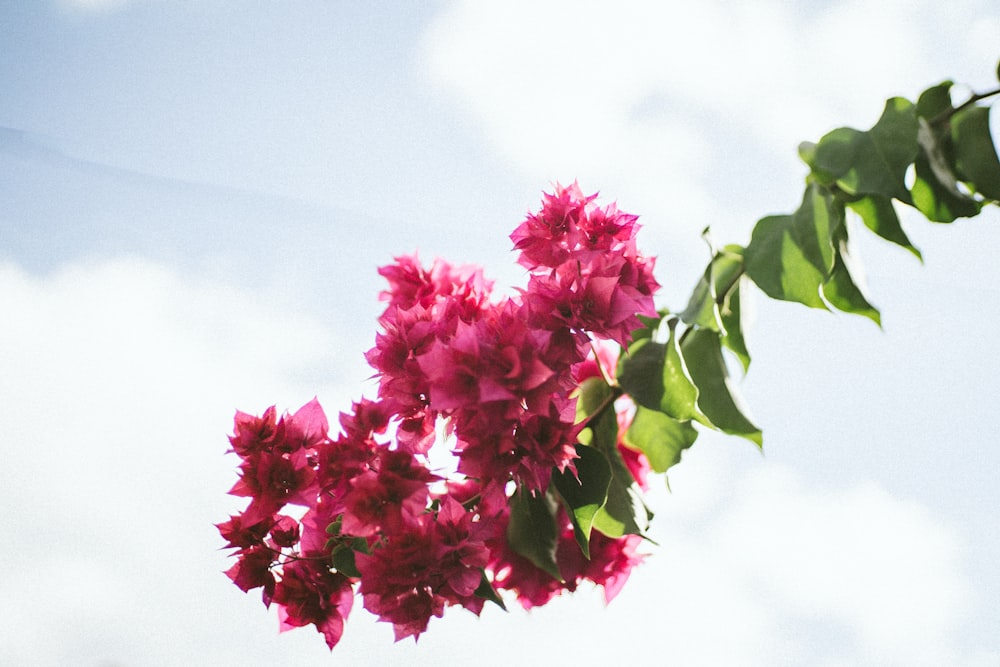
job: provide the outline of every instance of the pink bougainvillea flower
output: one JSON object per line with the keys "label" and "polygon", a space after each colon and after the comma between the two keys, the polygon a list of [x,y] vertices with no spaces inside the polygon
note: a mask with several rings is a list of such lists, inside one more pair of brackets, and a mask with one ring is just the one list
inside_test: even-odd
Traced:
{"label": "pink bougainvillea flower", "polygon": [[642,537],[638,535],[626,535],[620,538],[610,538],[594,530],[591,536],[590,547],[590,560],[585,562],[581,576],[604,588],[605,603],[610,603],[618,594],[626,582],[633,568],[644,560],[645,555],[639,554],[637,550],[642,541]]}
{"label": "pink bougainvillea flower", "polygon": [[[447,606],[461,606],[479,615],[492,588],[513,593],[524,608],[538,606],[587,580],[602,587],[609,602],[641,559],[637,535],[614,539],[592,531],[589,560],[582,555],[565,509],[558,509],[556,557],[563,578],[556,579],[513,550],[507,540],[511,490],[517,486],[547,493],[552,470],[575,470],[576,444],[584,423],[576,423],[577,386],[595,377],[614,385],[615,351],[601,340],[626,345],[641,315],[653,316],[654,262],[636,250],[637,218],[610,205],[601,207],[575,183],[544,195],[540,211],[529,215],[511,235],[519,261],[529,272],[527,286],[512,297],[491,300],[492,285],[477,267],[455,266],[440,259],[422,267],[416,255],[399,257],[378,271],[388,283],[374,345],[365,355],[378,380],[377,399],[362,399],[338,417],[340,432],[331,437],[327,417],[315,398],[290,415],[279,416],[273,405],[259,417],[237,411],[230,443],[239,460],[239,478],[229,493],[250,499],[246,509],[217,526],[237,561],[226,573],[242,591],[262,588],[264,604],[277,604],[282,630],[313,624],[331,648],[339,642],[357,588],[367,610],[392,626],[396,640],[420,636]],[[644,488],[650,465],[643,455],[619,444],[619,454],[638,484]],[[432,448],[449,443],[458,462],[440,477],[430,471]],[[631,414],[624,401],[615,402],[620,434],[626,431]],[[287,504],[306,508],[300,519],[282,512]]]}
{"label": "pink bougainvillea flower", "polygon": [[298,544],[300,537],[299,521],[290,516],[284,515],[278,515],[270,531],[270,536],[275,546],[282,548],[290,548]]}
{"label": "pink bougainvillea flower", "polygon": [[483,601],[474,595],[481,582],[483,569],[488,563],[490,555],[483,539],[489,533],[479,523],[473,521],[474,515],[463,507],[461,503],[448,495],[442,499],[435,522],[434,551],[438,572],[435,583],[441,594],[453,603],[461,604],[477,613],[481,610]]}
{"label": "pink bougainvillea flower", "polygon": [[260,417],[237,411],[234,421],[234,435],[230,437],[230,442],[234,451],[243,459],[262,451],[270,451],[276,443],[281,443],[284,438],[284,426],[283,421],[278,421],[275,406],[271,406]]}
{"label": "pink bougainvillea flower", "polygon": [[221,535],[227,542],[224,548],[232,548],[245,549],[262,544],[273,524],[273,520],[261,520],[249,525],[244,522],[242,514],[231,516],[230,520],[216,525]]}
{"label": "pink bougainvillea flower", "polygon": [[527,218],[510,236],[516,250],[520,251],[518,262],[530,270],[540,267],[555,267],[568,259],[575,244],[580,219],[586,216],[587,205],[598,195],[584,196],[575,181],[570,187],[563,187],[556,183],[555,193],[543,195],[543,205],[538,214],[530,214]]}
{"label": "pink bougainvillea flower", "polygon": [[417,525],[388,539],[370,554],[358,553],[355,559],[361,575],[360,591],[364,601],[364,607],[382,621],[393,623],[396,641],[409,636],[417,637],[425,630],[431,616],[442,616],[446,600],[430,591],[430,580],[435,567],[430,519],[426,515]]}
{"label": "pink bougainvillea flower", "polygon": [[399,450],[393,451],[382,448],[377,459],[377,470],[369,470],[360,474],[351,481],[350,488],[343,498],[344,509],[342,531],[346,534],[367,537],[374,536],[377,532],[394,533],[416,524],[424,513],[429,499],[429,484],[439,478],[418,462],[410,452]]}
{"label": "pink bougainvillea flower", "polygon": [[241,479],[230,492],[235,495],[248,495],[252,497],[251,502],[243,514],[243,521],[248,525],[272,516],[288,503],[292,503],[307,506],[312,502],[316,489],[315,474],[305,450],[300,449],[292,453],[262,453],[247,461],[241,467]]}
{"label": "pink bougainvillea flower", "polygon": [[333,648],[339,641],[343,633],[344,623],[352,608],[354,593],[350,579],[340,574],[331,572],[323,565],[311,560],[295,560],[284,565],[281,580],[275,585],[272,600],[278,607],[281,631],[312,624],[323,635],[329,648]]}
{"label": "pink bougainvillea flower", "polygon": [[328,421],[324,412],[317,399],[313,398],[285,421],[285,436],[283,445],[280,450],[291,452],[301,448],[314,448],[326,439],[329,428]]}
{"label": "pink bougainvillea flower", "polygon": [[227,576],[244,592],[260,587],[264,587],[265,603],[268,604],[274,588],[275,580],[270,568],[274,561],[274,551],[264,546],[255,546],[241,552],[238,556],[237,563],[226,571]]}

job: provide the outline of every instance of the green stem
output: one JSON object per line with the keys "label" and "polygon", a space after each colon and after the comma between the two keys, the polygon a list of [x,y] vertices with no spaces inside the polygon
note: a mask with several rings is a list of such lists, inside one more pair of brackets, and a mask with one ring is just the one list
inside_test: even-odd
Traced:
{"label": "green stem", "polygon": [[963,103],[957,107],[946,110],[935,117],[930,122],[931,125],[937,125],[948,121],[956,114],[980,101],[996,95],[1000,94],[1000,87],[981,93],[976,93]]}

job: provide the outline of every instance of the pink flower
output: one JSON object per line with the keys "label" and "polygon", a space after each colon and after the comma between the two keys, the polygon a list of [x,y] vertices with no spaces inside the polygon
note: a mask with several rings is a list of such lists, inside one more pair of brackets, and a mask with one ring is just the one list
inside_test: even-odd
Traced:
{"label": "pink flower", "polygon": [[354,592],[350,580],[338,573],[332,573],[324,566],[312,560],[295,560],[284,565],[281,579],[274,587],[273,602],[278,605],[280,627],[282,631],[311,624],[323,635],[330,650],[338,643],[343,633],[344,621],[352,608]]}
{"label": "pink flower", "polygon": [[315,474],[305,450],[300,449],[293,453],[260,453],[245,461],[240,468],[241,478],[229,492],[234,495],[249,496],[253,499],[241,517],[245,525],[252,525],[257,522],[271,517],[287,503],[292,503],[307,506],[312,502],[311,497],[316,491]]}
{"label": "pink flower", "polygon": [[269,605],[275,582],[270,569],[274,561],[275,553],[265,546],[255,546],[241,552],[236,563],[225,573],[244,593],[254,588],[264,587],[264,602]]}
{"label": "pink flower", "polygon": [[576,237],[580,219],[585,217],[588,204],[596,198],[596,194],[585,198],[575,182],[570,186],[565,188],[556,183],[555,194],[543,194],[543,205],[540,213],[530,215],[510,236],[516,250],[520,251],[518,262],[530,270],[540,267],[555,267],[569,259],[572,249],[576,244]]}
{"label": "pink flower", "polygon": [[[386,312],[395,309],[408,310],[416,306],[429,310],[446,303],[446,309],[466,320],[474,319],[478,310],[487,302],[493,283],[484,279],[480,268],[468,266],[456,267],[438,258],[434,261],[430,270],[425,269],[420,265],[417,255],[394,257],[396,264],[381,267],[378,272],[389,281],[389,290],[382,292],[381,297],[390,302]],[[445,313],[438,312],[437,318]]]}
{"label": "pink flower", "polygon": [[299,541],[300,537],[299,522],[292,517],[285,515],[279,515],[270,531],[270,535],[275,546],[280,547],[289,548],[295,546]]}
{"label": "pink flower", "polygon": [[[393,626],[395,638],[418,637],[447,606],[461,606],[477,614],[484,608],[483,583],[514,592],[524,608],[540,605],[588,580],[602,587],[609,602],[641,559],[636,535],[615,539],[592,532],[589,561],[579,550],[566,510],[559,508],[556,556],[563,578],[559,581],[510,549],[506,534],[510,510],[507,490],[512,482],[545,493],[553,470],[572,468],[582,424],[576,424],[576,387],[590,377],[613,381],[615,355],[608,345],[595,347],[595,338],[627,344],[642,315],[654,316],[654,263],[636,250],[637,219],[612,205],[601,207],[575,183],[543,196],[542,207],[511,234],[520,264],[529,269],[528,285],[514,297],[490,302],[491,285],[478,268],[454,266],[439,259],[424,268],[415,255],[400,257],[378,271],[388,282],[374,346],[364,355],[378,377],[378,400],[361,399],[339,417],[340,434],[330,438],[328,419],[315,398],[291,415],[278,416],[273,405],[259,417],[237,411],[230,443],[242,461],[231,494],[249,498],[247,509],[216,526],[237,560],[226,573],[242,591],[262,587],[264,604],[277,603],[282,630],[313,624],[331,648],[340,640],[357,583],[365,608]],[[427,455],[441,431],[454,443],[458,472],[445,480],[429,472]],[[619,445],[620,456],[643,489],[650,465],[642,454]],[[301,520],[279,513],[289,503],[306,508]],[[624,432],[630,414],[619,404],[620,431]]]}
{"label": "pink flower", "polygon": [[284,425],[276,420],[276,413],[275,406],[270,406],[261,417],[258,417],[238,411],[234,420],[234,435],[230,437],[230,442],[234,451],[243,459],[262,451],[270,451],[276,442],[280,443],[284,438]]}
{"label": "pink flower", "polygon": [[258,521],[250,525],[246,525],[241,514],[232,516],[229,521],[215,525],[223,538],[227,540],[226,548],[247,549],[251,547],[263,544],[264,539],[270,530],[273,522],[269,520]]}
{"label": "pink flower", "polygon": [[624,256],[595,254],[588,265],[569,260],[548,274],[531,276],[525,298],[530,305],[533,322],[542,327],[553,328],[564,326],[577,331],[587,331],[626,346],[630,340],[632,331],[642,327],[637,315],[656,316],[653,294],[659,286],[652,278],[652,260],[637,258],[631,261]]}
{"label": "pink flower", "polygon": [[586,561],[580,576],[589,580],[604,588],[605,603],[610,603],[618,594],[626,582],[633,568],[644,560],[645,556],[636,552],[643,538],[637,535],[626,535],[620,538],[610,538],[594,530],[591,536],[590,545],[591,560]]}
{"label": "pink flower", "polygon": [[290,452],[303,448],[308,449],[316,447],[326,439],[329,429],[329,425],[325,414],[317,399],[313,399],[303,406],[293,415],[285,421],[285,436],[283,445],[280,449]]}
{"label": "pink flower", "polygon": [[383,621],[393,623],[396,641],[409,636],[417,636],[425,631],[431,616],[441,617],[446,600],[430,591],[430,579],[435,567],[430,519],[425,517],[409,530],[395,535],[370,554],[358,553],[355,559],[362,577],[359,591],[363,596],[365,608]]}
{"label": "pink flower", "polygon": [[483,568],[489,563],[489,553],[483,540],[487,533],[481,524],[474,522],[474,514],[466,510],[460,502],[450,496],[445,496],[442,500],[435,522],[434,551],[438,572],[434,587],[451,602],[461,604],[478,612],[482,607],[482,600],[473,596],[481,581]]}
{"label": "pink flower", "polygon": [[395,533],[416,524],[425,511],[429,497],[428,484],[438,478],[416,461],[411,453],[404,451],[392,451],[382,448],[377,459],[378,469],[363,472],[351,481],[349,490],[343,498],[344,510],[342,529],[344,534],[366,537],[373,536],[378,532]]}

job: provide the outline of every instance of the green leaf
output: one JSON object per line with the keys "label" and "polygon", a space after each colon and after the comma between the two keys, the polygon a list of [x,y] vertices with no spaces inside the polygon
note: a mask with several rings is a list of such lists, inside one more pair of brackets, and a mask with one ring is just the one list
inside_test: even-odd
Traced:
{"label": "green leaf", "polygon": [[922,260],[922,256],[919,250],[913,246],[902,228],[891,199],[881,195],[871,194],[854,201],[848,202],[847,206],[859,216],[867,227],[879,236],[912,252],[917,258]]}
{"label": "green leaf", "polygon": [[836,202],[826,189],[816,184],[810,184],[806,189],[801,205],[793,215],[792,232],[795,242],[802,251],[803,255],[821,274],[826,275],[833,268],[834,251],[831,239],[836,229],[843,224],[843,215],[842,206]]}
{"label": "green leaf", "polygon": [[[743,270],[742,249],[738,246],[729,246],[714,255],[694,290],[687,307],[679,316],[686,324],[694,324],[717,331],[725,331],[720,305],[725,296],[738,280]],[[733,248],[740,250],[734,253]]]}
{"label": "green leaf", "polygon": [[705,422],[705,415],[700,411],[698,403],[699,391],[681,353],[678,336],[676,330],[676,322],[670,326],[670,335],[667,345],[663,368],[663,385],[664,391],[660,401],[660,411],[680,421],[695,420]]}
{"label": "green leaf", "polygon": [[482,571],[481,582],[473,594],[477,597],[496,604],[501,607],[504,611],[507,611],[505,604],[486,575],[485,571]]}
{"label": "green leaf", "polygon": [[647,527],[651,515],[643,502],[634,481],[617,448],[618,438],[617,414],[609,402],[604,408],[594,414],[588,426],[580,436],[580,441],[592,447],[603,455],[608,464],[611,476],[607,489],[606,500],[593,517],[592,527],[611,537],[619,537],[626,534],[642,534]]}
{"label": "green leaf", "polygon": [[644,504],[639,491],[616,447],[610,461],[613,477],[608,489],[608,497],[604,506],[595,514],[592,528],[607,536],[616,538],[629,534],[643,535],[653,515]]}
{"label": "green leaf", "polygon": [[742,276],[729,291],[721,309],[721,314],[724,332],[721,337],[722,344],[734,354],[742,365],[744,373],[748,370],[751,359],[747,348],[742,329],[741,302],[741,291],[744,280]]}
{"label": "green leaf", "polygon": [[[637,404],[658,410],[663,396],[663,369],[667,345],[645,338],[632,342],[625,353],[620,356],[616,375],[620,386]],[[577,408],[579,421],[581,409],[580,401],[578,400]]]}
{"label": "green leaf", "polygon": [[557,504],[546,494],[534,494],[522,485],[515,492],[510,501],[510,519],[507,530],[507,542],[513,550],[556,579],[562,581],[556,558],[558,534],[555,518]]}
{"label": "green leaf", "polygon": [[744,252],[744,265],[747,275],[770,297],[783,300],[796,301],[812,307],[826,309],[826,305],[820,295],[820,287],[833,267],[834,255],[831,237],[843,224],[843,208],[824,187],[811,182],[805,192],[799,209],[791,216],[770,216],[759,221],[753,231],[751,242]]}
{"label": "green leaf", "polygon": [[953,81],[947,80],[941,83],[931,87],[921,93],[918,98],[916,106],[917,115],[928,120],[932,120],[948,112],[953,108],[950,90],[953,85]]}
{"label": "green leaf", "polygon": [[957,187],[957,178],[953,175],[949,177],[950,183],[948,187],[941,182],[942,172],[933,168],[929,157],[923,153],[915,161],[915,181],[911,190],[915,207],[929,220],[935,222],[949,223],[960,217],[974,217],[980,212],[981,206],[978,202],[959,191]]}
{"label": "green leaf", "polygon": [[649,409],[638,405],[631,424],[623,437],[626,445],[643,453],[646,457],[653,471],[663,473],[681,460],[682,452],[690,447],[696,440],[698,433],[689,421],[678,421],[658,411]]}
{"label": "green leaf", "polygon": [[895,97],[887,100],[883,113],[878,122],[867,132],[849,128],[839,128],[825,135],[814,148],[800,149],[800,153],[811,167],[818,182],[827,185],[832,177],[841,189],[850,194],[879,194],[910,203],[910,195],[905,184],[905,173],[915,159],[918,151],[916,114],[913,104],[902,98]]}
{"label": "green leaf", "polygon": [[794,220],[792,215],[768,216],[758,221],[753,231],[751,241],[745,252],[745,269],[748,276],[765,294],[775,299],[799,302],[811,307],[826,309],[826,305],[820,295],[819,290],[826,276],[809,261],[793,235]]}
{"label": "green leaf", "polygon": [[355,550],[343,544],[336,547],[332,553],[332,559],[333,565],[338,572],[350,577],[360,577],[361,575],[357,568],[355,560]]}
{"label": "green leaf", "polygon": [[762,433],[746,415],[746,409],[738,391],[731,381],[723,358],[720,339],[717,333],[709,330],[696,328],[688,331],[684,336],[681,348],[688,369],[698,390],[698,406],[714,427],[726,433],[743,437],[758,445],[762,446]]}
{"label": "green leaf", "polygon": [[578,457],[574,460],[576,475],[568,468],[563,471],[553,470],[552,482],[565,504],[574,528],[574,535],[584,555],[589,559],[589,541],[595,515],[605,504],[612,479],[612,472],[609,464],[603,453],[592,447],[576,444],[576,452]]}
{"label": "green leaf", "polygon": [[955,149],[956,165],[966,182],[973,186],[975,191],[993,200],[1000,200],[1000,163],[991,137],[989,125],[989,107],[972,106],[955,114],[952,118],[952,131]]}
{"label": "green leaf", "polygon": [[[848,253],[847,245],[844,241],[839,248],[834,269],[829,279],[823,286],[823,294],[829,303],[844,312],[862,315],[874,321],[877,325],[881,326],[880,315],[879,311],[868,302],[862,290],[857,284],[850,268],[851,259]],[[860,273],[855,269],[856,274]]]}
{"label": "green leaf", "polygon": [[579,386],[576,407],[576,421],[580,422],[592,416],[599,410],[609,405],[614,397],[614,391],[601,377],[591,377],[584,380]]}
{"label": "green leaf", "polygon": [[914,206],[931,221],[949,223],[960,217],[972,217],[979,214],[981,204],[959,188],[954,143],[949,115],[954,111],[950,91],[953,82],[946,81],[924,91],[917,101],[919,154],[915,162],[915,178],[911,191]]}

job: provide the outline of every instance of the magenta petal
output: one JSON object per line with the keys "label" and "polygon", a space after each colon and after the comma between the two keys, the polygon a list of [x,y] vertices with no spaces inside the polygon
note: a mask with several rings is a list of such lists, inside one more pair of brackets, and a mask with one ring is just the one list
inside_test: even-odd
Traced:
{"label": "magenta petal", "polygon": [[326,438],[329,428],[328,420],[316,397],[303,406],[286,422],[287,436],[289,440],[301,441],[307,447],[312,446]]}

